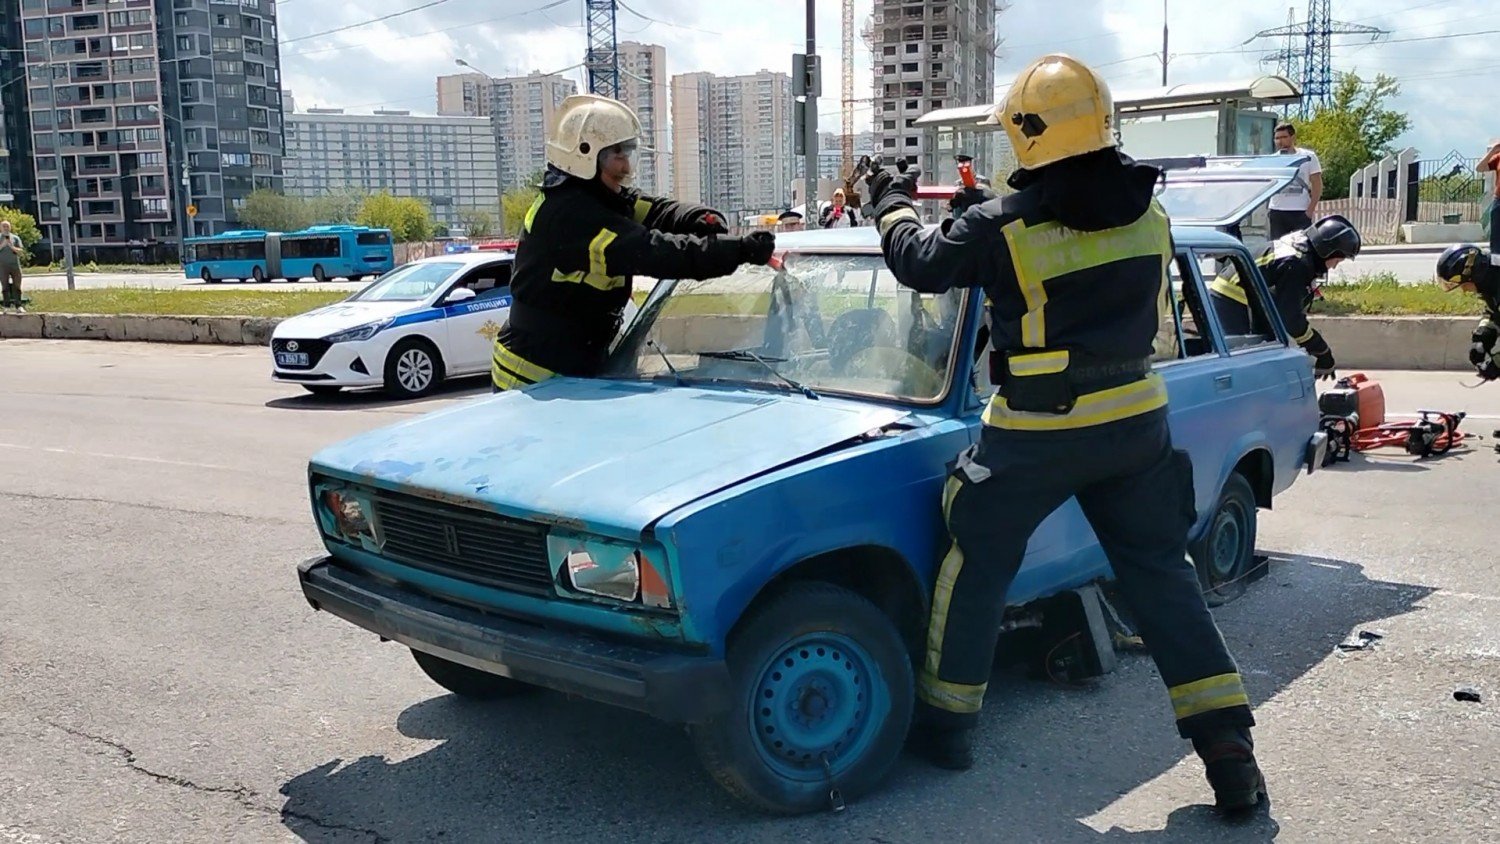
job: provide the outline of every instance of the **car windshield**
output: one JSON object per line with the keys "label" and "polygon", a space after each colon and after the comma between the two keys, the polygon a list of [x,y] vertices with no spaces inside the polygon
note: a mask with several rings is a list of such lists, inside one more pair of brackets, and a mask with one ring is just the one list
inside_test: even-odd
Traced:
{"label": "car windshield", "polygon": [[1258,199],[1276,186],[1278,180],[1266,178],[1174,180],[1169,172],[1164,186],[1157,196],[1173,222],[1232,223],[1250,212],[1259,204]]}
{"label": "car windshield", "polygon": [[781,270],[747,264],[730,276],[706,281],[682,280],[660,282],[606,363],[602,376],[608,378],[752,384],[770,389],[840,393],[916,402],[931,402],[945,396],[965,303],[962,291],[925,295],[900,286],[879,255],[791,254]]}
{"label": "car windshield", "polygon": [[464,264],[456,262],[417,262],[403,265],[385,274],[352,297],[350,301],[421,301],[429,296]]}

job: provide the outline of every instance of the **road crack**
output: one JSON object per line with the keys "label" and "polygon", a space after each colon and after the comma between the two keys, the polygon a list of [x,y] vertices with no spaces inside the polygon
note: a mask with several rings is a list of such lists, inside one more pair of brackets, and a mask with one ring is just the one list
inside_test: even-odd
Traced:
{"label": "road crack", "polygon": [[388,844],[389,840],[374,830],[330,822],[305,813],[284,808],[278,809],[260,802],[264,796],[248,786],[237,784],[231,787],[200,784],[184,777],[154,771],[140,764],[134,751],[124,744],[105,737],[96,735],[49,720],[39,719],[45,724],[76,738],[83,739],[114,750],[129,770],[163,783],[205,794],[228,795],[243,807],[259,813],[307,822],[327,831],[350,832],[367,836],[376,844]]}
{"label": "road crack", "polygon": [[304,525],[303,521],[270,517],[254,516],[218,511],[189,509],[170,506],[92,497],[36,494],[5,490],[0,490],[0,497],[6,497],[34,501],[50,502],[103,504],[180,515],[217,517],[248,522],[294,526]]}

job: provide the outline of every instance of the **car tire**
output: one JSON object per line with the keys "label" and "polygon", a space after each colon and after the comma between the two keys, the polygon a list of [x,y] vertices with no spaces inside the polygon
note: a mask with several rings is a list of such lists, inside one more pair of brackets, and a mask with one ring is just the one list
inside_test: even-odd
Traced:
{"label": "car tire", "polygon": [[365,276],[361,274],[355,274],[348,277],[349,282],[358,282],[363,280]]}
{"label": "car tire", "polygon": [[854,799],[879,787],[900,755],[913,716],[914,682],[910,655],[894,622],[866,598],[836,585],[810,582],[794,584],[759,606],[731,637],[727,652],[732,702],[729,711],[717,719],[688,727],[701,761],[719,785],[745,804],[773,814],[800,814],[828,807],[831,786],[822,761],[826,753],[834,785],[845,799]]}
{"label": "car tire", "polygon": [[416,398],[428,395],[435,391],[444,378],[444,369],[440,354],[432,344],[420,338],[407,338],[397,343],[388,354],[384,374],[384,385],[387,392],[399,398]]}
{"label": "car tire", "polygon": [[216,284],[220,282],[220,280],[213,277],[210,271],[207,267],[203,267],[200,273],[200,277],[202,281],[208,284]]}
{"label": "car tire", "polygon": [[258,265],[252,269],[252,280],[257,283],[261,283],[265,281],[265,273]]}
{"label": "car tire", "polygon": [[1252,486],[1243,474],[1235,472],[1230,475],[1221,491],[1203,535],[1189,545],[1189,550],[1208,606],[1220,606],[1244,594],[1248,585],[1248,575],[1254,563],[1257,528],[1257,507]]}
{"label": "car tire", "polygon": [[465,666],[415,649],[411,649],[412,656],[422,671],[432,680],[446,690],[462,698],[479,701],[496,700],[515,696],[537,688],[516,680]]}
{"label": "car tire", "polygon": [[342,387],[334,385],[326,385],[304,384],[303,388],[310,393],[316,396],[325,397],[336,395],[341,392]]}
{"label": "car tire", "polygon": [[323,283],[328,281],[324,268],[320,265],[314,265],[312,272],[312,276],[315,282]]}

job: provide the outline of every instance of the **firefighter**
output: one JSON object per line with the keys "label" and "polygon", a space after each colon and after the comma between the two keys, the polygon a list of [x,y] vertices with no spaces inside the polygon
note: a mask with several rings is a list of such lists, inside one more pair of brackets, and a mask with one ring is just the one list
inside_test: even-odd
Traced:
{"label": "firefighter", "polygon": [[[1306,311],[1319,280],[1344,260],[1353,260],[1361,250],[1361,237],[1355,227],[1343,216],[1330,214],[1306,229],[1287,234],[1267,246],[1257,261],[1283,323],[1295,341],[1314,358],[1315,378],[1334,379],[1335,360],[1327,341],[1309,323]],[[1260,324],[1250,305],[1250,295],[1231,262],[1225,261],[1226,269],[1209,284],[1210,298],[1225,335],[1240,335],[1260,332],[1273,333],[1269,326]]]}
{"label": "firefighter", "polygon": [[1500,350],[1496,349],[1500,333],[1500,269],[1493,264],[1492,254],[1472,244],[1457,244],[1446,249],[1437,262],[1437,275],[1440,283],[1449,291],[1460,289],[1477,294],[1484,301],[1486,313],[1472,333],[1469,360],[1484,381],[1500,380]]}
{"label": "firefighter", "polygon": [[526,386],[556,375],[589,376],[598,371],[620,326],[635,274],[674,279],[707,279],[731,274],[740,264],[767,264],[774,250],[774,235],[766,231],[731,238],[720,214],[707,207],[646,196],[630,188],[632,157],[643,129],[635,113],[620,101],[593,95],[573,95],[562,102],[545,146],[548,166],[540,194],[527,212],[516,254],[511,285],[513,300],[507,322],[495,339],[491,375],[496,392]]}
{"label": "firefighter", "polygon": [[1171,444],[1165,382],[1149,368],[1154,339],[1168,306],[1168,265],[1174,254],[1166,213],[1152,196],[1161,171],[1135,162],[1117,149],[1111,93],[1099,74],[1070,56],[1051,53],[1022,70],[991,120],[1004,124],[1020,165],[1007,182],[1017,193],[979,203],[925,233],[915,208],[916,170],[896,176],[881,168],[868,177],[884,258],[900,284],[933,294],[958,286],[983,289],[989,301],[993,355],[1002,356],[999,387],[984,413],[980,442],[959,454],[951,466],[941,506],[953,540],[936,576],[924,661],[918,672],[918,719],[912,747],[938,766],[963,770],[973,764],[972,739],[991,669],[1006,596],[1032,534],[1046,517],[1075,495],[1096,534],[1168,689],[1180,732],[1199,752],[1220,806],[1231,811],[1255,806],[1265,790],[1248,731],[1255,724],[1240,674],[1206,605],[1186,549],[1195,515],[1191,457]]}

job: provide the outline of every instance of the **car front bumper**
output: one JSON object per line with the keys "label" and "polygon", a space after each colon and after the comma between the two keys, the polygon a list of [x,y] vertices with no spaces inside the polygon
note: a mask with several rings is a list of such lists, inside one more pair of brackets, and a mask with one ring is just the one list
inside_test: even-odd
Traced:
{"label": "car front bumper", "polygon": [[[272,353],[272,379],[280,382],[347,387],[379,386],[383,384],[384,352],[365,342],[332,343],[313,366],[292,368],[276,364]],[[357,366],[366,370],[362,373]]]}
{"label": "car front bumper", "polygon": [[305,560],[297,570],[303,593],[314,609],[326,611],[382,637],[440,658],[543,687],[642,712],[671,723],[702,723],[729,710],[729,672],[723,660],[615,643],[583,634],[552,630],[473,610],[403,589],[336,564],[330,556],[322,555]]}

